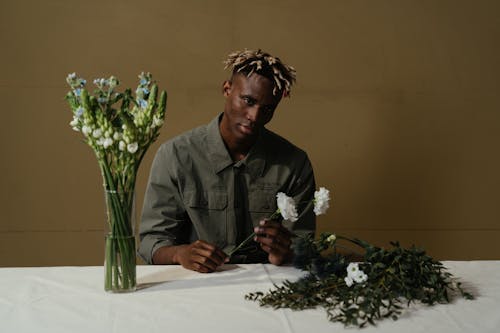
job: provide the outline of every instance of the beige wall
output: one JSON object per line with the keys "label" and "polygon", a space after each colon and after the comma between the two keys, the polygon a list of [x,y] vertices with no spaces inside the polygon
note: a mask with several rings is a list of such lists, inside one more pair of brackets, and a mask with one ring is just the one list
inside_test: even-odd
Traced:
{"label": "beige wall", "polygon": [[[121,79],[123,88],[135,85],[138,72],[148,70],[169,93],[167,118],[159,142],[209,120],[222,109],[221,82],[226,76],[220,61],[233,49],[261,48],[281,57],[298,70],[298,83],[290,100],[283,101],[270,127],[308,151],[314,166],[318,184],[332,189],[335,195],[334,209],[318,220],[320,231],[333,231],[363,238],[383,246],[397,238],[405,245],[418,244],[440,259],[500,259],[500,158],[499,154],[500,132],[500,26],[498,1],[138,1],[0,0],[0,149],[0,266],[51,265],[99,265],[103,262],[104,204],[99,171],[93,153],[68,126],[71,116],[63,98],[67,90],[65,75],[74,71],[88,79],[114,74]],[[142,205],[145,184],[158,141],[150,150],[140,170],[137,192],[138,210]]]}

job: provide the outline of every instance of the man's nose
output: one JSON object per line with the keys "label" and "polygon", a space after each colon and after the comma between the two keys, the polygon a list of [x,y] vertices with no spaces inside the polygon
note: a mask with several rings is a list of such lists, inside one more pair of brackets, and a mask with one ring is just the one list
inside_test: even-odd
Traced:
{"label": "man's nose", "polygon": [[262,113],[259,106],[257,105],[253,105],[253,106],[248,108],[247,111],[247,119],[251,121],[252,122],[257,122]]}

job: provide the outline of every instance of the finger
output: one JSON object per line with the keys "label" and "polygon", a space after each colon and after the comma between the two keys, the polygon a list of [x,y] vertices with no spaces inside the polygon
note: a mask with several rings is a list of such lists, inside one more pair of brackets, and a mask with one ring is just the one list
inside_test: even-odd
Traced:
{"label": "finger", "polygon": [[256,227],[254,230],[258,237],[265,237],[273,239],[277,242],[286,245],[284,246],[289,246],[291,243],[291,234],[286,228],[282,228],[278,229],[272,228]]}
{"label": "finger", "polygon": [[198,272],[203,273],[209,273],[214,271],[211,269],[197,262],[193,262],[191,265],[191,269]]}
{"label": "finger", "polygon": [[280,238],[274,237],[268,237],[256,236],[255,239],[256,242],[260,243],[260,244],[264,251],[269,252],[267,253],[273,252],[286,253],[290,250],[290,246],[291,242],[290,240],[285,238],[285,239],[280,240]]}
{"label": "finger", "polygon": [[200,264],[207,265],[209,268],[214,269],[218,266],[222,265],[224,261],[224,259],[220,258],[218,255],[213,252],[212,251],[201,248],[193,248],[192,251],[192,257],[194,258],[198,258],[196,261],[200,263]]}
{"label": "finger", "polygon": [[254,228],[254,232],[255,230],[257,233],[257,229],[264,233],[269,233],[275,235],[279,233],[283,233],[291,235],[292,233],[285,227],[280,223],[275,221],[268,221],[262,220],[264,221],[260,221],[259,225]]}
{"label": "finger", "polygon": [[266,227],[274,227],[278,228],[282,226],[282,223],[277,221],[265,219],[259,222],[259,226]]}
{"label": "finger", "polygon": [[262,249],[270,255],[268,256],[270,263],[277,265],[279,265],[286,261],[286,257],[287,258],[290,256],[291,252],[289,251],[284,252],[278,251],[269,247],[266,245],[262,245]]}
{"label": "finger", "polygon": [[192,261],[194,266],[196,267],[198,271],[203,272],[212,272],[216,270],[216,269],[219,265],[217,264],[212,260],[211,259],[201,255],[193,255],[191,258]]}
{"label": "finger", "polygon": [[196,249],[196,253],[203,256],[210,258],[217,266],[221,265],[225,262],[226,262],[228,258],[226,253],[225,253],[220,249],[214,245],[202,241],[199,243],[195,243],[193,250]]}
{"label": "finger", "polygon": [[205,256],[211,258],[216,264],[220,265],[227,260],[227,255],[220,249],[214,245],[201,240],[194,242],[194,248],[199,249],[198,253]]}

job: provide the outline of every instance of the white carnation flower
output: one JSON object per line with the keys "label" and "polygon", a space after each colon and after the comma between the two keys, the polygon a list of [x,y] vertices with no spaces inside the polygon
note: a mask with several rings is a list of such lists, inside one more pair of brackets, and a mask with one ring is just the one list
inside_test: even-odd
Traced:
{"label": "white carnation flower", "polygon": [[128,152],[132,154],[136,152],[138,150],[138,146],[137,142],[133,142],[135,143],[128,144],[127,147]]}
{"label": "white carnation flower", "polygon": [[279,211],[282,216],[284,220],[288,220],[292,222],[293,222],[297,221],[298,217],[297,211],[295,205],[293,198],[289,197],[285,194],[283,192],[279,192],[278,194],[277,192],[277,204]]}
{"label": "white carnation flower", "polygon": [[124,141],[120,141],[119,144],[119,149],[120,151],[124,151],[126,148],[126,143]]}
{"label": "white carnation flower", "polygon": [[314,193],[314,213],[317,215],[325,214],[326,211],[329,207],[329,202],[330,198],[329,194],[329,190],[323,187],[320,187],[320,189]]}

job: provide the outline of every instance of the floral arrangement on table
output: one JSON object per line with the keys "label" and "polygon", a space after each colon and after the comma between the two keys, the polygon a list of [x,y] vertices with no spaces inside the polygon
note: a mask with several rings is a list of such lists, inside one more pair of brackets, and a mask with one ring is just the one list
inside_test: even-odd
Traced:
{"label": "floral arrangement on table", "polygon": [[[414,246],[408,249],[403,248],[396,242],[391,243],[392,248],[386,249],[374,246],[364,241],[324,232],[316,241],[312,236],[299,237],[295,244],[294,266],[307,272],[305,276],[294,282],[286,280],[280,286],[276,285],[266,293],[256,292],[246,294],[245,299],[259,302],[261,306],[299,310],[320,307],[325,308],[329,321],[340,322],[347,326],[351,325],[361,327],[386,318],[396,320],[403,310],[404,305],[419,302],[430,305],[438,303],[449,303],[451,295],[458,292],[466,299],[474,299],[471,294],[463,290],[460,283],[447,271],[443,264],[427,255],[425,251]],[[280,214],[284,220],[297,221],[297,213],[293,199],[280,192],[277,197],[278,209],[273,215]],[[364,252],[363,262],[350,262],[349,257],[338,252],[338,240],[344,240],[361,248]],[[313,202],[316,215],[324,214],[329,206],[329,191],[321,187],[315,194]]]}
{"label": "floral arrangement on table", "polygon": [[136,264],[135,241],[133,219],[134,192],[137,172],[141,162],[148,148],[159,137],[159,130],[164,121],[166,105],[166,92],[162,91],[158,102],[158,88],[150,73],[139,74],[139,82],[134,96],[130,88],[122,92],[115,91],[120,82],[113,75],[107,79],[101,78],[92,81],[97,88],[91,95],[86,88],[86,80],[73,73],[65,78],[71,89],[66,96],[74,117],[69,124],[74,130],[83,134],[84,142],[90,146],[96,155],[102,175],[105,194],[109,232],[106,237],[105,254],[105,291],[130,291],[136,289]]}

